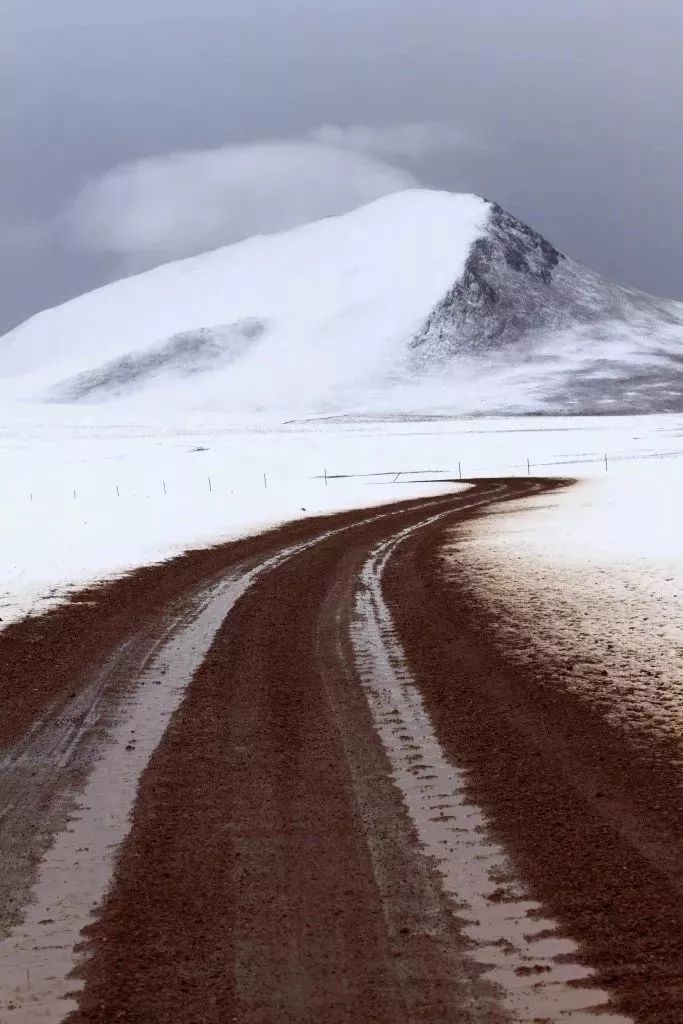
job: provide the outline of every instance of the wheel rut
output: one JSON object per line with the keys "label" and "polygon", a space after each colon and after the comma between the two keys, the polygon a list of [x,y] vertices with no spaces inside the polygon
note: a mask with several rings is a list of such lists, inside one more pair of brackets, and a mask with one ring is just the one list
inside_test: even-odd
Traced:
{"label": "wheel rut", "polygon": [[[648,888],[626,831],[615,828],[596,857],[602,872],[586,871],[581,855],[595,821],[566,766],[576,757],[576,779],[586,772],[584,751],[569,744],[560,766],[548,745],[530,744],[510,712],[504,665],[485,661],[487,623],[471,623],[434,567],[443,531],[506,501],[566,485],[562,481],[486,480],[441,497],[307,521],[143,571],[136,587],[124,579],[95,592],[95,604],[59,611],[0,639],[15,658],[31,643],[46,650],[58,622],[82,648],[84,669],[68,682],[74,651],[56,649],[44,699],[25,709],[12,671],[6,685],[15,723],[3,750],[6,818],[0,817],[0,849],[16,870],[2,874],[0,1013],[15,1021],[126,1022],[430,1022],[674,1022],[674,991],[670,916],[651,917],[644,946],[658,959],[654,987],[639,999],[633,982],[633,944],[609,963],[592,938],[600,921],[617,939],[625,923],[610,885],[596,891],[595,878],[628,862],[632,880],[630,911],[653,895],[666,899],[663,879]],[[552,894],[560,876],[534,866],[520,837],[533,827],[542,828],[542,856],[568,861],[571,901]],[[528,700],[523,707],[538,731],[553,724]],[[65,684],[74,686],[72,715],[63,718]],[[500,771],[501,748],[510,777],[506,789]],[[98,644],[82,629],[98,622]],[[598,761],[589,769],[610,785]]]}

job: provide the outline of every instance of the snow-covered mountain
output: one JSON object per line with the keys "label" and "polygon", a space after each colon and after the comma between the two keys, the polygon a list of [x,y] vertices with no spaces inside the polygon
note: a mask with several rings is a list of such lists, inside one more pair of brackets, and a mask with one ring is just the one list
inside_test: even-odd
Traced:
{"label": "snow-covered mountain", "polygon": [[38,315],[0,339],[0,398],[68,403],[116,402],[135,407],[188,407],[295,415],[416,412],[457,413],[505,411],[590,412],[677,411],[683,409],[683,303],[661,300],[604,280],[558,251],[542,237],[494,204],[475,196],[411,190],[390,196],[341,217],[331,218],[278,235],[255,238],[122,280]]}

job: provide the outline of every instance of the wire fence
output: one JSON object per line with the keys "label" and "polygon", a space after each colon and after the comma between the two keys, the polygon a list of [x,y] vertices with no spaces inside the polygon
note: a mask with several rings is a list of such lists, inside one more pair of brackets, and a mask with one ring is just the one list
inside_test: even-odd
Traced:
{"label": "wire fence", "polygon": [[[309,481],[319,481],[324,488],[339,486],[345,481],[365,481],[369,484],[397,484],[465,481],[484,477],[551,475],[557,470],[559,475],[573,475],[567,471],[576,466],[579,476],[586,467],[593,466],[600,473],[606,473],[623,463],[653,460],[673,460],[683,457],[683,449],[667,449],[572,454],[550,459],[536,460],[531,455],[513,463],[492,463],[485,465],[478,461],[460,459],[447,467],[379,469],[375,471],[345,472],[326,468],[305,478]],[[181,474],[179,480],[171,473],[164,476],[150,473],[132,483],[120,478],[106,478],[98,471],[96,483],[81,479],[75,487],[61,479],[59,485],[46,488],[38,484],[25,491],[26,500],[31,503],[60,496],[75,502],[95,494],[117,500],[127,498],[174,497],[181,493],[187,499],[188,493],[220,496],[226,493],[266,491],[292,487],[292,478],[287,474],[263,472],[231,474],[225,467],[217,467],[204,474]],[[16,486],[11,486],[15,500],[19,496]]]}

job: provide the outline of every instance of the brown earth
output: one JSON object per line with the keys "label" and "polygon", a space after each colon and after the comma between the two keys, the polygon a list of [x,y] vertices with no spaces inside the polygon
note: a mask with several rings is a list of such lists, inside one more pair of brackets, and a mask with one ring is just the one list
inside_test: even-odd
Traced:
{"label": "brown earth", "polygon": [[645,720],[642,730],[630,729],[627,737],[610,719],[603,693],[576,695],[569,678],[549,661],[531,665],[520,656],[526,642],[523,635],[504,650],[497,641],[496,621],[485,601],[479,600],[469,573],[466,587],[458,587],[457,554],[445,579],[441,552],[450,524],[442,521],[435,529],[415,532],[399,548],[384,577],[385,595],[411,668],[423,694],[434,727],[447,756],[468,771],[470,799],[485,809],[494,829],[511,855],[517,872],[530,883],[533,892],[581,945],[586,963],[598,968],[598,983],[613,993],[618,1010],[640,1021],[678,1023],[683,1019],[683,790],[678,755],[669,732],[656,733]]}
{"label": "brown earth", "polygon": [[[647,1024],[680,1021],[681,887],[680,822],[656,809],[675,782],[657,751],[643,761],[601,718],[589,715],[543,671],[520,678],[512,653],[508,661],[489,641],[496,628],[441,575],[437,555],[444,529],[477,512],[463,505],[518,498],[557,481],[479,481],[465,494],[405,503],[390,509],[308,520],[247,540],[184,556],[79,595],[76,602],[0,633],[1,748],[11,748],[38,721],[60,713],[130,638],[107,699],[126,686],[126,659],[140,658],[193,595],[234,566],[256,564],[287,545],[341,529],[260,576],[231,611],[142,778],[130,833],[119,852],[114,882],[98,919],[88,928],[84,991],[69,1024],[321,1021],[504,1021],[495,994],[474,968],[432,865],[422,856],[358,683],[348,647],[348,628],[360,569],[377,543],[439,511],[453,511],[443,521],[410,533],[388,565],[384,594],[446,756],[468,769],[473,799],[484,807],[523,879],[577,941],[622,1011]],[[0,855],[7,843],[0,818]]]}

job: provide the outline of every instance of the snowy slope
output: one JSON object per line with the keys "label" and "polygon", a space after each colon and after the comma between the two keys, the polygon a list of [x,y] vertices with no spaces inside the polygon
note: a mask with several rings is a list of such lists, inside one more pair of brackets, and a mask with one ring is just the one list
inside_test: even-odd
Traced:
{"label": "snowy slope", "polygon": [[[423,322],[425,316],[462,272],[471,245],[484,226],[489,206],[478,197],[417,191],[390,196],[345,216],[332,218],[277,236],[259,237],[124,280],[34,317],[0,341],[0,369],[6,391],[26,397],[107,398],[117,394],[134,395],[143,382],[163,402],[173,400],[232,409],[309,409],[394,373],[397,354]],[[176,353],[179,334],[191,345],[197,331],[208,328],[218,339],[213,371],[189,374],[193,366],[163,368],[164,350]],[[125,381],[121,358],[156,365],[156,372]],[[232,350],[245,322],[258,326],[235,360]],[[225,352],[219,339],[229,337]]]}
{"label": "snowy slope", "polygon": [[34,317],[0,340],[0,400],[117,404],[118,413],[189,408],[289,417],[341,414],[565,412],[673,412],[683,410],[683,304],[658,299],[604,280],[554,248],[548,241],[494,204],[474,196],[415,190],[390,196],[341,217],[331,218],[279,235],[259,237],[121,281]]}
{"label": "snowy slope", "polygon": [[547,409],[568,412],[665,412],[683,409],[683,303],[660,299],[606,280],[558,250],[543,237],[493,203],[485,230],[472,246],[463,274],[429,316],[411,344],[413,371],[437,372],[467,358],[471,375],[494,377],[509,393],[510,407],[517,403],[523,412],[534,394]]}

